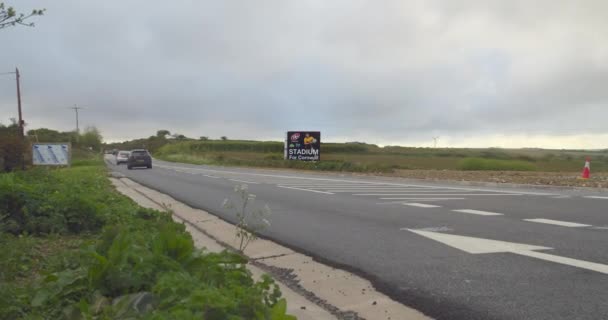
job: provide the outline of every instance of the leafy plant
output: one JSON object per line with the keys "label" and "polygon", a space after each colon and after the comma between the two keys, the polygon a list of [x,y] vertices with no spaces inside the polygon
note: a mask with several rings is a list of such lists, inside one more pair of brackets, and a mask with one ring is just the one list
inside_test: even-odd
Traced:
{"label": "leafy plant", "polygon": [[254,205],[256,198],[254,194],[249,193],[247,184],[235,186],[234,191],[236,195],[232,198],[225,199],[222,206],[227,209],[233,210],[237,219],[235,236],[239,239],[238,251],[242,253],[251,242],[257,239],[257,233],[262,231],[266,228],[270,226],[270,222],[269,218],[271,214],[270,208],[266,205],[261,208],[255,208]]}
{"label": "leafy plant", "polygon": [[[141,208],[129,199],[115,192],[98,163],[94,166],[55,170],[34,170],[0,175],[0,230],[11,230],[13,234],[0,232],[0,304],[0,319],[215,319],[293,320],[286,314],[285,302],[277,285],[268,275],[256,282],[246,267],[247,261],[243,255],[232,252],[210,253],[196,249],[192,238],[183,225],[173,222],[170,213]],[[269,211],[252,209],[255,197],[247,192],[247,187],[238,187],[239,196],[243,230],[254,232],[262,229],[260,225],[267,225]],[[241,244],[243,250],[256,235],[243,232]]]}

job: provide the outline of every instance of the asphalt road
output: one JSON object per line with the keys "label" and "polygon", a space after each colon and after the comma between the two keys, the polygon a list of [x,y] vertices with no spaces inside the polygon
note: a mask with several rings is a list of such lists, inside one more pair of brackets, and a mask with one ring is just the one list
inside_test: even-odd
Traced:
{"label": "asphalt road", "polygon": [[272,211],[271,226],[262,235],[339,266],[344,266],[367,277],[381,290],[395,299],[438,319],[587,319],[591,320],[608,319],[608,194],[568,190],[467,187],[456,184],[417,182],[386,178],[367,178],[345,175],[201,166],[155,161],[153,169],[127,170],[125,166],[109,166],[142,184],[168,194],[194,207],[203,209],[234,222],[234,214],[222,208],[222,200],[234,194],[233,187],[238,184],[247,184],[251,193],[257,195],[257,205],[268,204]]}

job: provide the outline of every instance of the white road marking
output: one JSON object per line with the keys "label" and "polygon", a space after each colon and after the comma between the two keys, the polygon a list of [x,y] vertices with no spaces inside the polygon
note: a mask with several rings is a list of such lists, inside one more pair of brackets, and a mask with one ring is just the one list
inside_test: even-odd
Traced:
{"label": "white road marking", "polygon": [[[476,195],[473,193],[466,193],[468,194],[460,193],[416,193],[412,192],[392,193],[379,193],[376,192],[372,193],[354,193],[353,196],[427,196],[431,195],[448,196],[461,196]],[[353,192],[351,191],[346,191],[330,190],[328,191],[337,192]]]}
{"label": "white road marking", "polygon": [[441,190],[437,189],[429,189],[407,188],[392,187],[390,188],[311,188],[311,189],[334,190],[343,190],[342,192],[356,191],[361,192],[370,192],[374,191],[383,192],[436,192],[434,191],[443,192],[462,192],[460,191]]}
{"label": "white road marking", "polygon": [[255,182],[242,180],[234,179],[228,179],[228,180],[236,182],[246,183],[251,184],[260,184],[259,182]]}
{"label": "white road marking", "polygon": [[[319,178],[282,175],[266,174],[257,173],[238,172],[223,170],[219,170],[200,168],[187,168],[189,169],[220,173],[225,174],[230,174],[254,176],[265,177],[280,178],[293,180],[297,179],[298,180],[319,181],[328,182],[353,183],[360,183],[356,181],[341,179]],[[551,196],[557,195],[552,193],[521,191],[493,190],[495,189],[482,189],[459,187],[448,187],[442,186],[437,188],[468,191],[495,192],[509,194],[517,194]],[[376,183],[370,182],[362,182],[371,185],[383,185],[415,187],[425,187],[436,188],[433,186],[416,185],[381,182]],[[160,167],[173,168],[181,168],[179,167],[156,165]]]}
{"label": "white road marking", "polygon": [[[463,200],[467,198],[405,198],[402,200],[409,200],[428,201],[436,201],[455,200]],[[375,203],[378,204],[393,204],[406,203],[403,201],[388,201],[390,202],[385,202]]]}
{"label": "white road marking", "polygon": [[211,178],[219,179],[221,177],[215,176],[202,174],[203,176]]}
{"label": "white road marking", "polygon": [[549,250],[554,248],[532,245],[479,238],[426,231],[410,229],[405,229],[409,231],[471,254],[478,254],[499,253],[506,252],[526,256],[556,263],[562,264],[606,274],[608,274],[608,265],[554,255],[534,251],[536,250]]}
{"label": "white road marking", "polygon": [[608,196],[584,196],[584,198],[597,199],[608,199]]}
{"label": "white road marking", "polygon": [[457,212],[473,214],[487,216],[493,216],[504,215],[500,213],[476,210],[472,209],[461,209],[459,210],[453,210],[451,211]]}
{"label": "white road marking", "polygon": [[571,196],[563,195],[559,196],[556,196],[551,198],[558,199],[564,199],[571,198]]}
{"label": "white road marking", "polygon": [[535,219],[522,219],[525,221],[532,222],[549,224],[562,226],[569,227],[590,227],[591,225],[584,224],[572,222],[563,221],[547,219],[537,218]]}
{"label": "white road marking", "polygon": [[[368,196],[518,196],[521,194],[486,194],[464,193],[397,193],[385,194],[371,193],[369,194],[353,194],[359,196],[363,195]],[[400,198],[395,198],[396,201]]]}
{"label": "white road marking", "polygon": [[296,190],[305,191],[317,193],[328,194],[333,195],[334,193],[322,191],[306,189],[292,187],[284,186],[279,186],[277,187],[282,188]]}
{"label": "white road marking", "polygon": [[403,203],[403,205],[411,206],[415,207],[426,208],[436,208],[441,207],[441,206],[429,204],[423,203]]}
{"label": "white road marking", "polygon": [[[417,230],[422,231],[441,232],[445,232],[452,231],[454,230],[446,226],[442,226],[440,227],[430,227],[417,229]],[[409,229],[407,228],[400,228],[401,231],[409,231]]]}
{"label": "white road marking", "polygon": [[[306,184],[290,184],[278,183],[285,186],[297,187],[308,188],[315,188],[336,187],[349,187],[355,188],[359,187],[363,188],[368,187],[380,187],[383,185],[378,185],[372,184],[372,185],[351,184],[325,184],[321,185],[317,184],[312,185]],[[400,187],[398,186],[389,186],[392,187]]]}

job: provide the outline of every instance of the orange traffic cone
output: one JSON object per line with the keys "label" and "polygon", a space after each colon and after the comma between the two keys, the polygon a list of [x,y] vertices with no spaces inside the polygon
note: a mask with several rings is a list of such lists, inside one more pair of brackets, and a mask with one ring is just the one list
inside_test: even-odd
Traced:
{"label": "orange traffic cone", "polygon": [[590,158],[587,158],[585,164],[582,174],[582,179],[589,179],[590,177]]}

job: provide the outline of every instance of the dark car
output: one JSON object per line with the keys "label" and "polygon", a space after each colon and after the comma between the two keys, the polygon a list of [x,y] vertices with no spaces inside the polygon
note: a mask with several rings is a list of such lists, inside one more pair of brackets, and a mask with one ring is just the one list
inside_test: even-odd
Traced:
{"label": "dark car", "polygon": [[130,151],[131,152],[127,162],[127,169],[131,169],[135,167],[143,167],[152,168],[152,161],[151,156],[146,149],[135,149]]}

